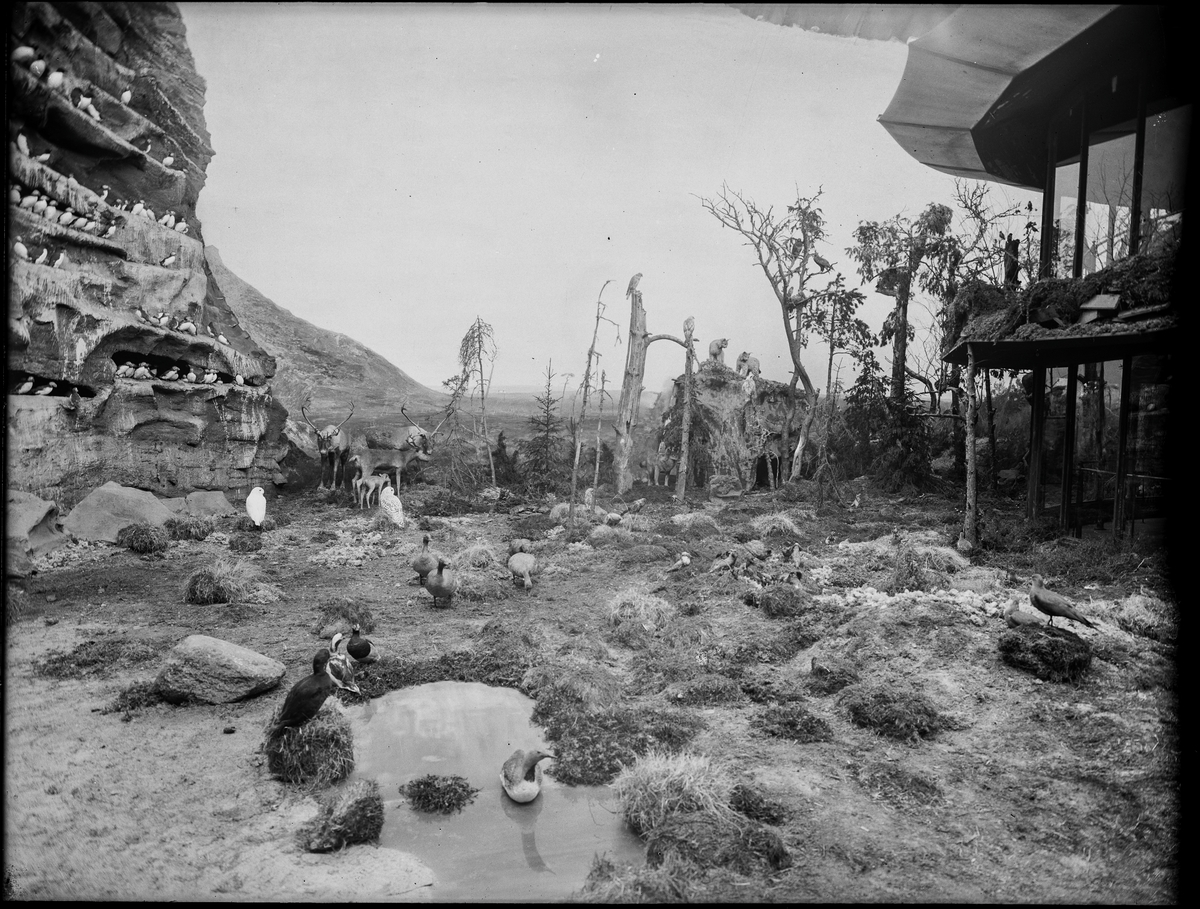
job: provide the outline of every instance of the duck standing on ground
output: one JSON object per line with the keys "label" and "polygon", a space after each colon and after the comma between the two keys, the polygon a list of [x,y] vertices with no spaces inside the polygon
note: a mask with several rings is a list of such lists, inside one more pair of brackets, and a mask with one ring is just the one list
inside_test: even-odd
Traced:
{"label": "duck standing on ground", "polygon": [[448,565],[445,559],[439,558],[437,562],[437,571],[427,576],[425,582],[425,587],[432,594],[435,607],[439,599],[443,600],[446,606],[450,606],[453,595],[457,585],[457,580],[443,571]]}
{"label": "duck standing on ground", "polygon": [[370,640],[361,635],[360,625],[356,623],[352,628],[352,634],[346,645],[346,652],[355,663],[370,663],[375,661],[378,657]]}
{"label": "duck standing on ground", "polygon": [[426,533],[423,537],[421,550],[411,561],[411,567],[417,573],[419,586],[426,586],[428,575],[438,567],[438,558],[428,549],[432,538]]}
{"label": "duck standing on ground", "polygon": [[1065,597],[1044,588],[1042,575],[1034,574],[1031,579],[1031,588],[1030,597],[1032,605],[1038,610],[1050,617],[1048,624],[1052,626],[1054,617],[1066,618],[1080,623],[1090,628],[1097,627],[1081,615]]}
{"label": "duck standing on ground", "polygon": [[321,648],[313,658],[313,673],[296,683],[286,697],[277,719],[268,733],[268,741],[277,740],[287,728],[298,728],[315,717],[328,696],[336,687],[361,693],[352,678],[348,683],[335,677],[330,671],[331,652],[326,648]]}
{"label": "duck standing on ground", "polygon": [[517,749],[503,765],[500,777],[505,792],[513,800],[520,803],[530,802],[538,796],[541,790],[543,775],[540,761],[547,758],[553,759],[554,755],[537,750],[528,752]]}

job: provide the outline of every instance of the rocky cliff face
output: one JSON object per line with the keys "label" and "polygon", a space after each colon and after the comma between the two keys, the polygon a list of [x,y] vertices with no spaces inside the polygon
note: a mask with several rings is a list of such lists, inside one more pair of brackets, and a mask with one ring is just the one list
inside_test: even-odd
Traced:
{"label": "rocky cliff face", "polygon": [[194,208],[213,152],[203,117],[204,81],[195,71],[179,10],[173,3],[31,3],[12,7],[9,107],[10,256],[8,444],[10,485],[69,506],[106,479],[172,496],[198,489],[244,489],[281,479],[278,463],[287,447],[281,436],[287,413],[267,387],[277,363],[245,332],[212,278]]}

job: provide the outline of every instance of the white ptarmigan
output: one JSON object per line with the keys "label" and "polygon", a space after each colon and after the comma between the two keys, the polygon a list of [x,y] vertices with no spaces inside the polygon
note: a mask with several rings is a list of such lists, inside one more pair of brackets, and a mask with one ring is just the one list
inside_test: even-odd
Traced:
{"label": "white ptarmigan", "polygon": [[402,504],[391,487],[383,487],[379,502],[380,510],[398,527],[403,527],[405,520]]}
{"label": "white ptarmigan", "polygon": [[257,527],[261,527],[263,521],[266,515],[266,502],[263,488],[255,486],[251,491],[246,500],[246,510],[248,515]]}

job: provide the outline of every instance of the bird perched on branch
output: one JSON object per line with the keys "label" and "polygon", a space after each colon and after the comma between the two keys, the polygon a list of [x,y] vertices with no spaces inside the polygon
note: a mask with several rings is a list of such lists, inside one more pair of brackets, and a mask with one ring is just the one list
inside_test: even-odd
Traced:
{"label": "bird perched on branch", "polygon": [[1080,614],[1074,607],[1069,600],[1062,596],[1046,589],[1043,585],[1043,577],[1039,574],[1033,574],[1032,578],[1030,597],[1032,605],[1038,610],[1050,617],[1048,624],[1052,626],[1054,617],[1066,618],[1080,623],[1090,628],[1097,627]]}
{"label": "bird perched on branch", "polygon": [[637,273],[632,277],[628,286],[626,296],[629,297],[634,293],[637,288],[639,282],[643,275],[642,273]]}
{"label": "bird perched on branch", "polygon": [[262,487],[257,486],[252,489],[247,498],[245,507],[248,515],[254,523],[256,527],[261,527],[263,521],[266,515],[266,503],[264,491]]}
{"label": "bird perched on branch", "polygon": [[831,263],[819,254],[815,253],[814,252],[813,257],[814,262],[824,271],[829,271],[832,267]]}
{"label": "bird perched on branch", "polygon": [[540,792],[543,778],[540,762],[548,758],[554,759],[554,755],[540,751],[525,751],[517,749],[503,765],[500,777],[505,793],[516,802],[527,803],[536,798]]}

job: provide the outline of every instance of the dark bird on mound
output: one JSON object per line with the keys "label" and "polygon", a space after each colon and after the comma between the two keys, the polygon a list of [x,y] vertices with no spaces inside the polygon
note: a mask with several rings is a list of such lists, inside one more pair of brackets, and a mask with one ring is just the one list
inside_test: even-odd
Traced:
{"label": "dark bird on mound", "polygon": [[1066,618],[1080,623],[1094,629],[1096,626],[1080,614],[1069,600],[1062,596],[1044,588],[1042,575],[1033,574],[1030,596],[1032,605],[1038,610],[1050,617],[1048,624],[1052,626],[1054,617]]}
{"label": "dark bird on mound", "polygon": [[329,694],[338,687],[360,693],[354,682],[344,683],[328,671],[332,653],[326,648],[321,648],[313,658],[313,673],[296,683],[288,693],[275,724],[268,733],[268,740],[277,739],[288,728],[299,728],[316,716]]}
{"label": "dark bird on mound", "polygon": [[346,651],[353,660],[360,663],[373,662],[376,658],[373,645],[367,638],[362,636],[360,626],[356,623],[352,629],[352,634],[346,646]]}

